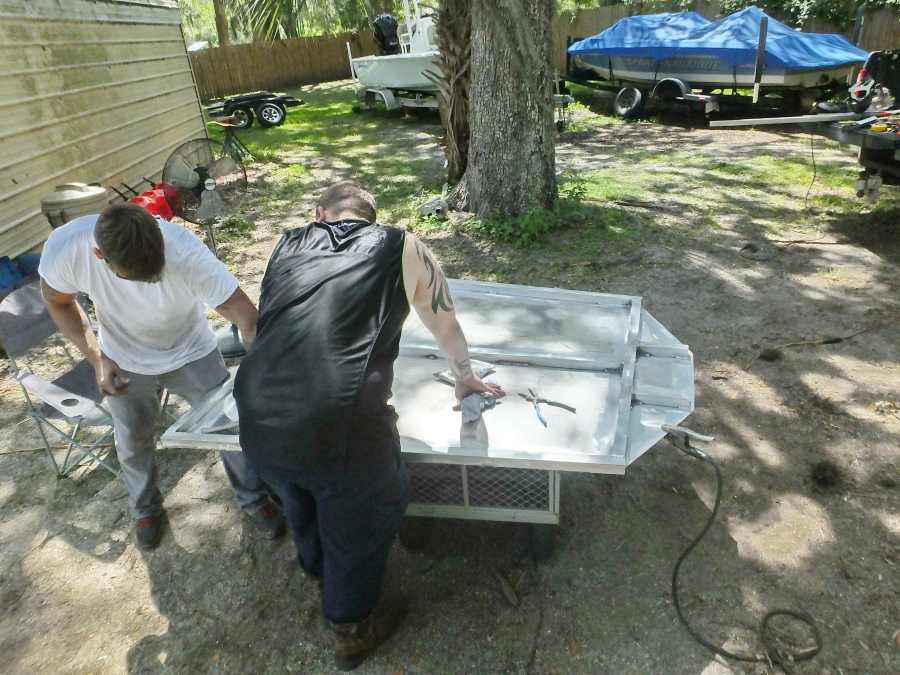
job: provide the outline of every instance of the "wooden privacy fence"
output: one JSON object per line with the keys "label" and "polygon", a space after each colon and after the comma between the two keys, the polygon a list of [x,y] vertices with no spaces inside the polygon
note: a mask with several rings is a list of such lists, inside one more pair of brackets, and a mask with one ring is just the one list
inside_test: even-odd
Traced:
{"label": "wooden privacy fence", "polygon": [[350,72],[346,45],[349,41],[354,56],[373,54],[376,48],[372,33],[344,33],[332,36],[300,38],[287,40],[236,45],[208,49],[191,53],[191,61],[200,97],[204,100],[256,90],[275,90],[295,86],[350,78]]}
{"label": "wooden privacy fence", "polygon": [[[191,60],[200,96],[203,100],[262,89],[275,89],[345,79],[350,75],[346,43],[350,43],[354,57],[375,54],[375,41],[371,32],[363,32],[236,45],[191,52]],[[591,36],[607,28],[625,16],[659,11],[647,6],[622,4],[582,10],[555,16],[552,29],[553,48],[552,55],[554,67],[561,73],[565,71],[567,38]],[[870,51],[882,49],[900,48],[900,19],[889,7],[865,11],[861,47]],[[718,3],[713,0],[697,0],[694,11],[713,20],[718,15]],[[819,32],[840,32],[824,22],[813,22],[804,29]]]}

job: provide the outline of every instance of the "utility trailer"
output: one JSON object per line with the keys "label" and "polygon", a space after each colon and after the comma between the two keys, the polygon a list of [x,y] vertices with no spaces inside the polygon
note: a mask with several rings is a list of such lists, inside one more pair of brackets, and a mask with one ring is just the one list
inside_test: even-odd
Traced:
{"label": "utility trailer", "polygon": [[858,148],[858,161],[862,169],[859,173],[856,185],[857,196],[873,203],[877,200],[882,185],[900,185],[900,110],[886,110],[873,113],[826,113],[788,117],[753,118],[730,120],[715,120],[708,123],[711,128],[799,125],[806,131]]}
{"label": "utility trailer", "polygon": [[900,186],[900,132],[876,132],[871,130],[871,125],[867,127],[843,125],[837,122],[826,123],[816,122],[802,125],[808,131],[826,137],[844,144],[859,147],[858,162],[862,168],[858,175],[856,187],[857,196],[872,202],[877,200],[882,185]]}
{"label": "utility trailer", "polygon": [[[532,544],[539,559],[549,554],[560,515],[560,485],[564,472],[624,474],[628,466],[668,434],[663,427],[679,425],[694,409],[693,354],[643,308],[639,297],[467,281],[450,281],[457,313],[469,341],[472,358],[489,364],[508,395],[475,422],[462,423],[461,413],[453,411],[453,389],[435,376],[446,369],[446,361],[431,336],[413,312],[404,327],[391,401],[398,411],[402,456],[409,468],[411,492],[408,516],[523,522],[531,524]],[[161,437],[163,447],[239,450],[238,421],[230,380],[189,413],[177,420]],[[529,400],[531,391],[564,407]]]}
{"label": "utility trailer", "polygon": [[232,119],[232,125],[238,128],[249,128],[253,123],[255,118],[262,127],[280,126],[286,120],[287,108],[303,105],[304,101],[293,96],[261,91],[226,98],[212,103],[204,107],[207,114],[212,118],[228,117]]}

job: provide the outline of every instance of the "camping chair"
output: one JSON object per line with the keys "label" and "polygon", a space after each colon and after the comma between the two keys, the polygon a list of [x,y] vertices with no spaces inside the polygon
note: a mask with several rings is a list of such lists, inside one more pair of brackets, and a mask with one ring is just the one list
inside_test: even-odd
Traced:
{"label": "camping chair", "polygon": [[[57,328],[50,316],[41,294],[38,283],[34,283],[15,290],[0,302],[0,341],[7,354],[13,373],[21,388],[36,424],[52,466],[58,478],[66,477],[85,462],[93,460],[115,475],[118,471],[105,459],[111,446],[113,433],[111,416],[101,405],[103,395],[98,388],[93,368],[87,360],[75,361],[64,341],[60,341],[70,366],[65,373],[51,381],[35,373],[31,368],[28,352],[57,335]],[[99,435],[92,441],[80,441],[78,437],[81,430],[97,429]],[[62,462],[58,462],[55,451],[66,450]],[[62,441],[62,446],[50,444],[58,436]],[[17,364],[17,358],[25,365]]]}

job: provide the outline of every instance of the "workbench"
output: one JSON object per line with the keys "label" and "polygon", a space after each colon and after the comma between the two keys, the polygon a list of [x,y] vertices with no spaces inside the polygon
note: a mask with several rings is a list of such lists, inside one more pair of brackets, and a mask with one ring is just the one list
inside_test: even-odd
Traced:
{"label": "workbench", "polygon": [[[398,411],[402,453],[410,472],[411,500],[407,515],[524,522],[551,526],[559,522],[561,473],[568,472],[623,474],[628,466],[665,436],[662,425],[678,425],[695,408],[692,352],[644,309],[640,297],[467,281],[449,281],[459,320],[469,341],[472,358],[490,364],[495,372],[488,378],[504,386],[508,396],[476,422],[462,423],[461,413],[453,410],[454,389],[434,376],[448,367],[434,340],[413,311],[405,324],[395,371],[392,403]],[[163,447],[240,450],[231,378],[199,405],[176,421],[161,437]],[[534,403],[519,394],[531,391],[548,400],[565,404],[576,410]]]}

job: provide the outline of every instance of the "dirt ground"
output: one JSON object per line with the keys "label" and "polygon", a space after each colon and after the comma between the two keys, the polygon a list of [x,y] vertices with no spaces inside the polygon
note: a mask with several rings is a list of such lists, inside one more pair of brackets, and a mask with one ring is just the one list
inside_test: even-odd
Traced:
{"label": "dirt ground", "polygon": [[[735,168],[779,158],[806,166],[810,138],[797,132],[712,130],[650,123],[617,124],[600,121],[560,137],[558,168],[629,182],[628,198],[596,206],[612,228],[602,236],[584,227],[556,230],[535,250],[497,244],[462,225],[428,226],[400,218],[431,244],[450,276],[641,295],[648,310],[694,351],[697,407],[685,424],[717,438],[709,451],[721,465],[726,485],[719,519],[682,571],[682,603],[700,633],[728,648],[756,651],[754,629],[767,609],[790,606],[811,614],[821,631],[824,649],[812,662],[796,666],[797,673],[900,673],[900,333],[898,201],[894,198],[875,210],[852,201],[853,155],[832,145],[819,144],[816,156],[826,182],[814,184],[812,208],[803,206],[808,184]],[[69,480],[57,481],[36,449],[40,442],[14,382],[5,370],[0,390],[0,673],[328,673],[331,656],[318,631],[318,592],[298,571],[290,541],[270,542],[257,538],[236,507],[214,452],[159,450],[160,479],[171,526],[159,549],[147,554],[135,549],[123,487],[102,468],[90,467]],[[554,558],[538,565],[529,556],[527,526],[436,520],[423,551],[394,546],[387,584],[411,597],[411,617],[393,640],[359,670],[364,673],[617,673],[712,674],[772,672],[767,665],[734,665],[714,658],[692,640],[675,618],[670,587],[673,562],[708,517],[714,494],[711,470],[662,443],[620,476],[565,474],[562,483],[562,517]],[[304,182],[289,200],[249,211],[254,231],[225,245],[229,263],[255,297],[267,257],[281,229],[305,223],[318,185],[339,177],[369,177],[373,168],[324,143],[284,147],[277,171],[266,166],[252,170],[257,197],[272,191],[284,166],[304,165]],[[442,172],[435,119],[404,120],[378,117],[376,153],[412,157],[433,178]],[[866,328],[869,332],[836,344],[784,348],[776,360],[755,359],[762,350],[783,344],[851,334]],[[387,196],[391,178],[382,175],[374,189]],[[629,224],[625,236],[611,236],[618,221]]]}

